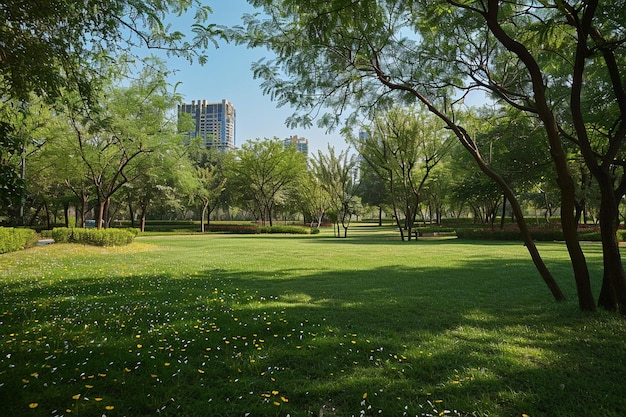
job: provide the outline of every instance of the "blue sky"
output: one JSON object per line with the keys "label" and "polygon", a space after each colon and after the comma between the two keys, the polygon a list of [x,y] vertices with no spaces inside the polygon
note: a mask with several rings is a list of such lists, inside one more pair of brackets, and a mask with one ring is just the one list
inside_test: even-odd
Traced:
{"label": "blue sky", "polygon": [[[219,48],[208,50],[208,63],[203,66],[196,63],[191,65],[184,59],[168,58],[168,67],[177,69],[177,73],[170,79],[172,83],[180,82],[177,91],[183,95],[185,102],[193,100],[204,100],[215,102],[226,99],[234,105],[237,111],[236,134],[236,144],[239,148],[246,140],[278,137],[282,139],[295,135],[309,139],[309,155],[316,154],[319,149],[326,154],[328,143],[338,151],[348,147],[338,131],[327,134],[324,129],[286,128],[285,119],[293,113],[293,109],[286,107],[277,108],[276,104],[267,96],[263,95],[260,86],[261,80],[254,79],[250,67],[252,63],[264,57],[270,56],[265,49],[249,49],[244,46],[237,46],[221,43]],[[214,0],[207,2],[214,12],[209,18],[210,23],[229,25],[239,24],[241,15],[256,11],[244,0]],[[180,27],[183,32],[190,33],[188,29]]]}

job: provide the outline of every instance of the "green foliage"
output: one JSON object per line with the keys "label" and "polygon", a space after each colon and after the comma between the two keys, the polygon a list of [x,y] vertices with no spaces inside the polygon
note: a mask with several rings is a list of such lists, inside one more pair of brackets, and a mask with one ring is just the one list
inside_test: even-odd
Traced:
{"label": "green foliage", "polygon": [[[0,42],[3,46],[3,58],[0,73],[0,95],[27,101],[31,92],[43,97],[56,98],[62,91],[70,90],[79,93],[87,102],[96,103],[94,95],[100,75],[98,63],[109,61],[113,57],[134,52],[134,48],[147,46],[164,50],[173,55],[181,56],[191,61],[195,58],[202,63],[206,60],[205,52],[219,34],[216,26],[205,24],[211,9],[196,0],[137,1],[133,0],[93,1],[78,2],[67,0],[6,0],[0,13],[4,27],[0,32]],[[174,15],[179,17],[192,12],[193,28],[193,37],[189,37],[165,24],[166,17],[169,23]],[[141,60],[141,56],[135,54],[130,60]]]}
{"label": "green foliage", "polygon": [[[214,46],[222,31],[213,24],[206,24],[211,8],[198,0],[115,0],[107,1],[87,0],[79,2],[71,0],[3,0],[0,12],[0,42],[2,46],[0,72],[0,95],[2,99],[0,114],[0,213],[15,218],[16,208],[24,197],[23,182],[18,171],[19,157],[24,154],[25,137],[15,139],[17,132],[24,125],[7,113],[18,113],[36,101],[55,106],[55,113],[61,101],[66,105],[73,101],[76,108],[89,111],[89,115],[82,120],[96,118],[106,119],[100,106],[103,101],[101,94],[109,77],[129,73],[131,65],[134,79],[146,79],[136,71],[145,64],[167,77],[175,68],[156,68],[151,58],[146,56],[144,48],[156,49],[204,64],[209,46]],[[184,21],[190,33],[172,29],[173,25],[179,19]],[[64,163],[77,154],[65,148]],[[46,172],[46,184],[59,177]],[[155,106],[142,113],[142,119],[148,118]],[[131,126],[140,119],[125,117]],[[157,123],[150,123],[158,132],[162,126]],[[50,201],[50,195],[45,195],[46,200]],[[77,174],[74,179],[84,177]],[[72,96],[80,98],[67,100]]]}
{"label": "green foliage", "polygon": [[50,236],[58,243],[76,243],[97,246],[122,246],[130,244],[139,232],[135,229],[102,229],[70,228],[54,228]]}
{"label": "green foliage", "polygon": [[353,216],[358,214],[358,208],[361,206],[360,199],[357,195],[359,185],[356,180],[355,176],[355,172],[357,165],[357,159],[355,155],[350,155],[349,150],[343,150],[336,154],[334,147],[328,145],[328,155],[323,154],[320,149],[311,162],[313,172],[315,176],[319,181],[321,187],[329,197],[329,216],[332,218],[336,228],[336,237],[342,237],[339,228],[340,224],[343,228],[343,237],[347,237],[348,229]]}
{"label": "green foliage", "polygon": [[210,232],[221,233],[244,234],[312,234],[312,230],[308,227],[298,226],[276,225],[272,226],[264,226],[256,224],[212,224],[205,227],[205,229]]}
{"label": "green foliage", "polygon": [[38,235],[34,230],[28,229],[0,227],[0,254],[16,251],[32,246],[38,241]]}
{"label": "green foliage", "polygon": [[421,227],[415,228],[420,235],[425,234],[427,234],[432,233],[430,234],[439,233],[453,233],[457,230],[453,229],[455,228],[436,226],[425,226]]}
{"label": "green foliage", "polygon": [[297,226],[273,225],[275,226],[266,226],[261,228],[261,233],[276,234],[311,234],[311,228],[307,227]]}
{"label": "green foliage", "polygon": [[229,166],[233,186],[237,189],[245,202],[253,207],[263,224],[271,224],[275,205],[285,197],[288,189],[296,186],[300,177],[306,171],[306,160],[304,154],[297,152],[295,147],[284,147],[282,141],[275,138],[271,140],[257,140],[248,142],[242,145],[241,149],[236,151],[237,158]]}
{"label": "green foliage", "polygon": [[[481,240],[521,240],[519,231],[514,229],[506,229],[502,230],[498,229],[482,228],[459,228],[455,230],[459,238]],[[533,240],[546,242],[555,241],[564,241],[562,230],[558,228],[547,228],[545,229],[532,229],[531,233]],[[581,241],[601,241],[600,230],[589,230],[581,229],[578,234]],[[617,237],[619,241],[623,241],[626,236],[626,231],[620,230]]]}
{"label": "green foliage", "polygon": [[375,117],[371,126],[365,130],[367,136],[352,140],[359,153],[369,166],[385,184],[389,194],[396,219],[405,218],[403,222],[397,221],[402,238],[405,239],[404,229],[410,238],[423,196],[431,179],[432,172],[447,153],[453,138],[445,129],[442,121],[427,111],[423,105],[416,108],[408,108],[396,107]]}

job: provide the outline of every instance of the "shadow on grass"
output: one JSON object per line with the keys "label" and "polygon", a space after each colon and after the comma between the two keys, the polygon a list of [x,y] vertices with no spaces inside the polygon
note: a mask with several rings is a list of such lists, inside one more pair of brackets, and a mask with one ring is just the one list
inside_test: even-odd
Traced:
{"label": "shadow on grass", "polygon": [[424,415],[445,409],[458,409],[462,415],[518,416],[622,415],[626,408],[626,347],[622,320],[606,315],[579,314],[574,303],[557,305],[549,300],[541,283],[526,276],[534,272],[525,261],[507,260],[509,275],[489,260],[471,259],[458,268],[416,268],[387,267],[367,270],[313,273],[286,269],[262,272],[235,272],[217,268],[180,276],[167,274],[98,278],[88,277],[56,282],[42,281],[26,287],[3,285],[0,372],[0,401],[9,415],[241,416],[306,415],[385,415]]}

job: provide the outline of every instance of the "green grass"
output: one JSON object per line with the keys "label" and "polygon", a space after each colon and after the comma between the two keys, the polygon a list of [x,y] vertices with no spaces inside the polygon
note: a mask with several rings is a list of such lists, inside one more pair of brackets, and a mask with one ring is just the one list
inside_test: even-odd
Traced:
{"label": "green grass", "polygon": [[[447,411],[453,415],[494,416],[622,416],[626,411],[626,348],[624,319],[605,313],[579,313],[565,247],[557,242],[538,246],[569,299],[566,303],[554,303],[520,243],[444,240],[399,241],[394,229],[352,228],[347,239],[333,239],[330,230],[314,236],[254,235],[147,236],[123,248],[103,248],[58,244],[0,256],[0,403],[6,416],[320,416],[424,416]],[[600,245],[584,246],[598,289],[601,260]]]}

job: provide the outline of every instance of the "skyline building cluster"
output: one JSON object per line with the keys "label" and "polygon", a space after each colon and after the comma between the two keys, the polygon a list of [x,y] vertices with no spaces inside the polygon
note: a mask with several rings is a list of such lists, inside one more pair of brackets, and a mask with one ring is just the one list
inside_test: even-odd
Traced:
{"label": "skyline building cluster", "polygon": [[[189,114],[194,123],[195,130],[187,132],[190,140],[194,138],[202,138],[204,147],[215,147],[223,151],[236,149],[236,110],[233,104],[223,98],[220,102],[209,102],[206,100],[192,100],[190,104],[184,102],[178,105],[178,118],[183,114]],[[308,156],[308,139],[294,135],[283,140],[283,146],[288,146],[295,145],[298,152],[301,152]]]}

